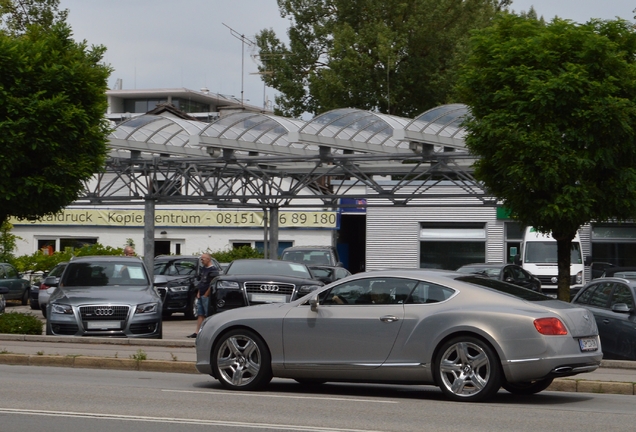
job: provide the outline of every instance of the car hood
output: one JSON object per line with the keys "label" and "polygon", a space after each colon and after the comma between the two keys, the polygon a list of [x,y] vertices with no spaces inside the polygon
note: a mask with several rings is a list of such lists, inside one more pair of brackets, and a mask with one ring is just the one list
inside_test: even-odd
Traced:
{"label": "car hood", "polygon": [[318,285],[320,286],[325,285],[320,280],[301,278],[287,276],[271,275],[219,275],[216,280],[221,280],[241,282],[275,283],[286,283],[298,285]]}
{"label": "car hood", "polygon": [[129,287],[58,287],[51,297],[50,302],[57,302],[76,305],[95,303],[105,303],[140,304],[161,301],[155,291],[145,286],[133,286]]}
{"label": "car hood", "polygon": [[154,285],[159,286],[168,285],[176,285],[180,283],[189,284],[191,277],[189,276],[182,276],[180,275],[176,276],[158,275],[154,275]]}

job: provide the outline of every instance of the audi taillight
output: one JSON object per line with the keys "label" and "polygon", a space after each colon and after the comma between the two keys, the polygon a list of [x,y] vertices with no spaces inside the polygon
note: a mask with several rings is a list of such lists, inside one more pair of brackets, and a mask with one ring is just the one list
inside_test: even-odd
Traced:
{"label": "audi taillight", "polygon": [[541,318],[534,320],[534,325],[538,332],[544,335],[567,335],[568,333],[566,328],[562,321],[557,318],[552,317],[550,318]]}

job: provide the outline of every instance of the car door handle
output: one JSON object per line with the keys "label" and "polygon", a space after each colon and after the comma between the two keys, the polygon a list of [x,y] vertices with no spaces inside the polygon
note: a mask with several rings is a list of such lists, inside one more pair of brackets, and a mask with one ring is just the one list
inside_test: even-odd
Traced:
{"label": "car door handle", "polygon": [[397,321],[399,319],[395,316],[387,315],[388,316],[384,316],[380,317],[380,321],[389,323]]}
{"label": "car door handle", "polygon": [[603,323],[605,324],[609,324],[610,322],[610,320],[608,319],[603,319]]}

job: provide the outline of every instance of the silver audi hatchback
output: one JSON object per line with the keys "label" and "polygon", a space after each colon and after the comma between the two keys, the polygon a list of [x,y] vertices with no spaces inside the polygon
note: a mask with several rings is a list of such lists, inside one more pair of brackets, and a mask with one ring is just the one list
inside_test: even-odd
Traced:
{"label": "silver audi hatchback", "polygon": [[58,286],[50,297],[46,312],[47,319],[46,328],[46,335],[91,336],[150,338],[162,338],[162,304],[161,299],[153,286],[151,278],[142,260],[137,257],[107,256],[78,257],[69,262],[61,276]]}
{"label": "silver audi hatchback", "polygon": [[458,401],[481,401],[492,397],[501,387],[513,394],[535,394],[547,388],[553,379],[596,370],[601,362],[602,354],[596,321],[587,309],[553,299],[535,291],[477,275],[425,270],[388,270],[359,273],[326,286],[292,302],[246,307],[223,312],[206,318],[196,340],[197,370],[216,378],[224,387],[234,390],[251,390],[263,387],[274,377],[290,378],[302,383],[318,384],[330,381],[414,384],[437,385],[448,398]]}

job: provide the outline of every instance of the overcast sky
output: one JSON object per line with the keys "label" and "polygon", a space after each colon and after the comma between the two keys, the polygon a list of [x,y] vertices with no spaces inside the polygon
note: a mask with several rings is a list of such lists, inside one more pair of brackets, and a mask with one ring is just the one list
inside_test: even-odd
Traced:
{"label": "overcast sky", "polygon": [[[286,40],[287,20],[280,17],[276,0],[72,0],[61,0],[61,8],[70,10],[68,21],[77,40],[85,40],[90,44],[107,46],[105,61],[115,69],[108,83],[112,89],[117,79],[122,79],[124,89],[184,88],[196,90],[207,87],[211,92],[234,96],[240,100],[242,90],[245,103],[263,107],[263,95],[273,101],[274,90],[264,87],[257,73],[257,61],[250,55],[256,53],[248,43],[242,44],[240,36],[254,40],[254,35],[264,28],[273,28],[281,39]],[[611,19],[618,17],[633,21],[636,0],[513,0],[512,10],[527,11],[533,4],[538,14],[549,20],[556,16],[583,23],[591,18]]]}

